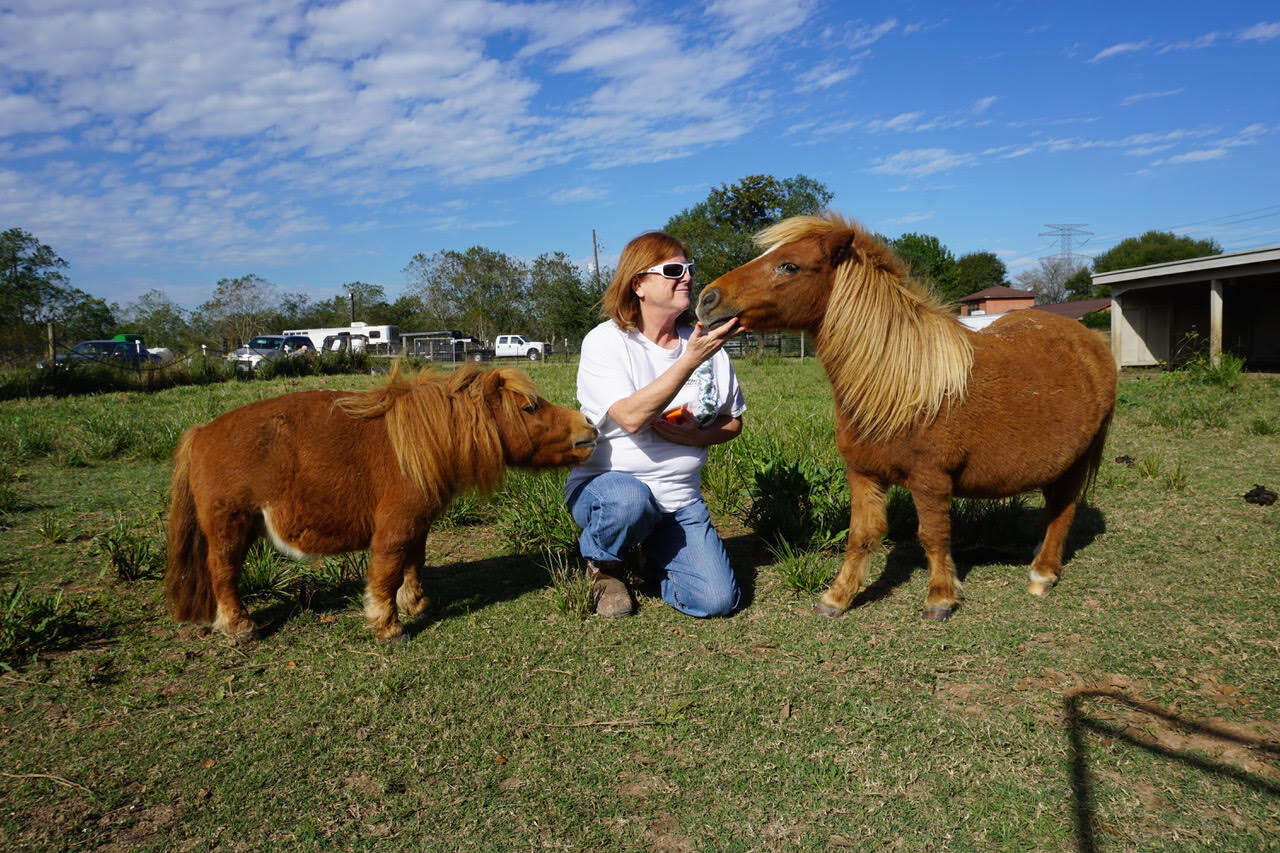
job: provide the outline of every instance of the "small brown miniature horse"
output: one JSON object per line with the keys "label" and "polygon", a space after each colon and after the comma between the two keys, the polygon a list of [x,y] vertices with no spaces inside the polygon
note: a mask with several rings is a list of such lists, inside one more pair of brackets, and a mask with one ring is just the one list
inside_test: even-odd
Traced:
{"label": "small brown miniature horse", "polygon": [[1060,578],[1062,548],[1080,496],[1096,472],[1116,399],[1117,370],[1103,339],[1077,322],[1038,310],[1016,311],[976,333],[964,328],[928,290],[909,280],[902,264],[879,240],[836,214],[788,219],[761,232],[756,242],[769,248],[758,258],[720,277],[702,292],[696,309],[701,322],[711,328],[735,317],[749,330],[804,330],[812,334],[835,395],[837,444],[845,460],[851,496],[850,532],[840,573],[814,610],[834,617],[847,610],[862,584],[869,558],[886,532],[886,488],[895,483],[910,490],[919,516],[919,537],[931,569],[924,618],[948,619],[962,594],[950,553],[950,503],[953,496],[996,498],[1042,489],[1048,528],[1030,569],[1030,593],[1043,597]]}
{"label": "small brown miniature horse", "polygon": [[265,532],[280,550],[295,558],[370,548],[365,613],[378,639],[396,639],[403,634],[396,607],[416,616],[428,607],[419,580],[429,527],[459,490],[492,491],[501,482],[505,464],[534,468],[575,464],[592,455],[597,431],[581,413],[542,400],[526,375],[515,369],[481,371],[465,367],[443,378],[394,375],[386,386],[367,392],[308,391],[290,394],[246,405],[185,433],[175,451],[165,585],[171,612],[180,621],[210,623],[238,643],[256,638],[256,629],[238,596],[237,585],[246,551]]}

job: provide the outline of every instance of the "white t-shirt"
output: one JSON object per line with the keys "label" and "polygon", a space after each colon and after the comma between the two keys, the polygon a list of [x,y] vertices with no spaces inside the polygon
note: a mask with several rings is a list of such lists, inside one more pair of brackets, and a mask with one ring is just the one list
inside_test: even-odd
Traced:
{"label": "white t-shirt", "polygon": [[[566,499],[583,482],[606,471],[619,471],[631,474],[648,485],[661,509],[671,513],[696,501],[700,496],[701,470],[706,461],[707,449],[677,444],[666,439],[646,425],[632,435],[606,415],[611,405],[653,382],[678,360],[693,329],[685,327],[678,328],[679,342],[673,349],[664,349],[636,331],[624,332],[611,319],[592,329],[583,340],[577,379],[577,397],[583,413],[598,425],[599,442],[591,458],[572,469],[566,484]],[[746,410],[744,399],[728,357],[722,349],[708,359],[715,381],[720,413],[738,417]],[[666,408],[696,401],[700,392],[696,372]]]}

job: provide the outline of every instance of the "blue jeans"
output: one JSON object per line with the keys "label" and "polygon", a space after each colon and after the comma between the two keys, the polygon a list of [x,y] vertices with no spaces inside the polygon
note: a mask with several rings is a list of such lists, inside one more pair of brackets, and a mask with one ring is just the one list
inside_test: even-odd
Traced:
{"label": "blue jeans", "polygon": [[583,558],[595,561],[619,560],[627,549],[642,544],[649,564],[662,570],[660,589],[663,600],[681,612],[698,617],[726,615],[738,607],[741,595],[724,547],[711,522],[707,507],[701,499],[672,513],[661,510],[647,486],[632,475],[619,472],[605,472],[582,484],[567,501],[571,516],[582,529],[579,542]]}

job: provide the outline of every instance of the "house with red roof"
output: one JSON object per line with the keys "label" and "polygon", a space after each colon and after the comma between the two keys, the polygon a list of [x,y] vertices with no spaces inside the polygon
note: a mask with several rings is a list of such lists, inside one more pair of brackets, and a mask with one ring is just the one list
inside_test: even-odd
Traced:
{"label": "house with red roof", "polygon": [[1034,307],[1036,295],[1030,291],[1022,290],[1002,285],[996,285],[984,289],[958,300],[960,308],[960,316],[1001,314],[1005,312]]}

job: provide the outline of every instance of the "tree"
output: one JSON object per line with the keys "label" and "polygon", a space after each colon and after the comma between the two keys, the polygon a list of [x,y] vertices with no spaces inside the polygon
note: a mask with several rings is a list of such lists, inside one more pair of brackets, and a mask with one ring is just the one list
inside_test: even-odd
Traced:
{"label": "tree", "polygon": [[598,303],[603,290],[561,251],[538,256],[529,267],[529,297],[531,310],[535,322],[530,332],[544,339],[582,338],[599,320]]}
{"label": "tree", "polygon": [[1178,236],[1172,233],[1152,230],[1138,237],[1125,239],[1109,250],[1095,257],[1093,264],[1093,272],[1104,272],[1178,260],[1221,254],[1223,249],[1214,239],[1195,240],[1188,236]]}
{"label": "tree", "polygon": [[1077,265],[1067,258],[1055,256],[1041,259],[1037,267],[1021,273],[1014,278],[1019,287],[1034,292],[1040,304],[1055,304],[1065,300],[1068,292],[1066,283],[1083,268]]}
{"label": "tree", "polygon": [[984,251],[966,254],[956,261],[954,274],[956,298],[967,296],[992,286],[1006,285],[1007,279],[1007,267],[993,252]]}
{"label": "tree", "polygon": [[230,343],[247,341],[254,336],[272,330],[267,327],[275,325],[269,321],[277,316],[278,301],[274,285],[255,274],[249,274],[236,278],[224,278],[217,281],[212,298],[201,305],[197,310],[209,334],[215,339],[223,339]]}
{"label": "tree", "polygon": [[914,233],[905,233],[889,243],[894,252],[906,263],[913,277],[931,286],[943,299],[952,300],[968,294],[958,292],[956,273],[957,263],[953,254],[933,235]]}
{"label": "tree", "polygon": [[[1094,288],[1090,272],[1087,267],[1081,267],[1064,284],[1068,301],[1075,301],[1095,298],[1096,296],[1109,295],[1109,288],[1105,286]],[[1099,291],[1108,291],[1104,294]]]}
{"label": "tree", "polygon": [[417,253],[403,270],[413,283],[410,290],[420,296],[426,316],[439,321],[438,329],[451,327],[473,332],[490,341],[497,333],[518,331],[527,321],[527,270],[521,262],[500,252],[479,246],[474,246],[463,252],[448,250],[428,255]]}
{"label": "tree", "polygon": [[[1206,256],[1221,254],[1223,249],[1214,239],[1196,240],[1188,236],[1177,236],[1171,232],[1151,230],[1137,237],[1125,239],[1109,250],[1095,257],[1093,263],[1093,271],[1097,273]],[[1091,281],[1087,295],[1072,298],[1092,298],[1110,295],[1110,288],[1104,285],[1093,289]]]}
{"label": "tree", "polygon": [[123,313],[125,324],[122,330],[143,335],[149,345],[171,345],[189,342],[192,338],[192,329],[188,318],[189,312],[178,305],[160,290],[152,288],[126,307]]}
{"label": "tree", "polygon": [[34,324],[48,320],[50,310],[65,290],[68,281],[61,271],[69,265],[51,248],[23,229],[12,228],[0,233],[0,308],[6,321]]}
{"label": "tree", "polygon": [[670,218],[663,230],[685,243],[691,257],[696,263],[698,282],[709,283],[730,270],[756,257],[760,251],[751,238],[756,232],[785,218],[797,215],[818,213],[829,203],[834,195],[824,184],[802,175],[780,180],[771,175],[750,175],[731,185],[723,184],[711,190],[706,199]]}
{"label": "tree", "polygon": [[22,360],[42,351],[45,346],[45,323],[54,322],[62,341],[104,337],[114,328],[116,307],[81,290],[69,286],[66,276],[61,272],[69,265],[54,250],[23,229],[12,228],[0,233],[0,353],[5,359]]}

